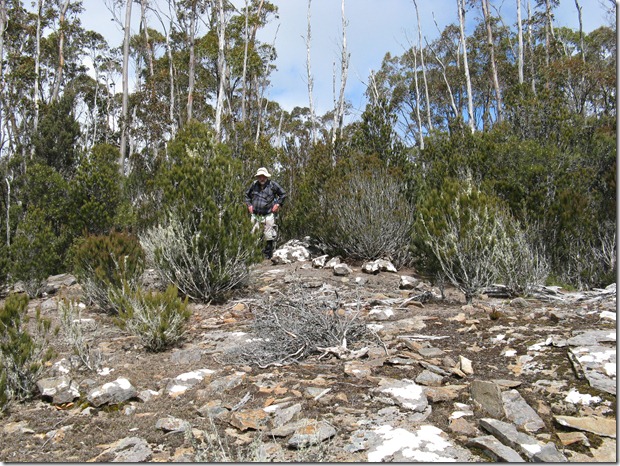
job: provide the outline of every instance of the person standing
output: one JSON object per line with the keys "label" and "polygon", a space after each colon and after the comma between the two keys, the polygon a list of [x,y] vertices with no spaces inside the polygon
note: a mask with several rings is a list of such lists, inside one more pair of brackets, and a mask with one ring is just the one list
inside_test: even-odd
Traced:
{"label": "person standing", "polygon": [[262,227],[265,244],[263,251],[265,258],[272,259],[274,242],[277,236],[277,231],[275,223],[275,215],[281,207],[286,197],[286,193],[278,183],[272,180],[270,174],[265,167],[260,167],[255,174],[255,179],[245,193],[245,203],[251,216],[253,225],[252,232],[258,232]]}

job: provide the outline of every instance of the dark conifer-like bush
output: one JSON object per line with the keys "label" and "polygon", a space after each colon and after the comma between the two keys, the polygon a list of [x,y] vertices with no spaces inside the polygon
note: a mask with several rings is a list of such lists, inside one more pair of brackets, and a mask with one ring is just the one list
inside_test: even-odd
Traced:
{"label": "dark conifer-like bush", "polygon": [[51,224],[47,222],[43,211],[35,207],[27,211],[25,216],[19,225],[10,248],[11,263],[10,272],[13,280],[22,280],[30,297],[36,297],[42,288],[43,280],[50,275],[57,273],[61,270],[61,263],[58,237],[54,234]]}
{"label": "dark conifer-like bush", "polygon": [[127,286],[134,288],[144,269],[144,252],[137,237],[131,233],[114,231],[107,235],[91,235],[80,239],[74,244],[73,259],[74,273],[83,287],[88,298],[107,312],[116,313],[116,308],[110,297],[110,293],[120,290]]}
{"label": "dark conifer-like bush", "polygon": [[468,303],[486,287],[490,285],[503,274],[510,273],[514,265],[515,255],[511,252],[515,244],[516,227],[505,207],[496,197],[483,193],[473,186],[470,181],[446,180],[441,191],[434,190],[420,203],[417,228],[417,233],[433,253],[443,273],[451,283],[463,292]]}

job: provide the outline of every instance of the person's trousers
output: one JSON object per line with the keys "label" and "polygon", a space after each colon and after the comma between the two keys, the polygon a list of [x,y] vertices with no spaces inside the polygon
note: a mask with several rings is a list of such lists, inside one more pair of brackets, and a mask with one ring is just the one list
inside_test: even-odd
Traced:
{"label": "person's trousers", "polygon": [[259,232],[262,227],[264,239],[267,241],[272,241],[276,239],[277,235],[277,231],[275,223],[275,215],[272,213],[268,213],[270,214],[264,215],[252,214],[251,219],[253,224],[252,233]]}

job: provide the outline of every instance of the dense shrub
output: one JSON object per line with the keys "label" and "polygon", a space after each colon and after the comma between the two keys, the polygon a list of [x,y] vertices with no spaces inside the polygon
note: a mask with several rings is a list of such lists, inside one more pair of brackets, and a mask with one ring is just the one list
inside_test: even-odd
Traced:
{"label": "dense shrub", "polygon": [[144,253],[136,236],[126,232],[118,232],[114,231],[107,235],[91,235],[80,239],[74,244],[72,257],[74,273],[83,287],[87,297],[107,312],[116,312],[114,304],[110,299],[110,291],[121,290],[127,286],[134,288],[144,269]]}
{"label": "dense shrub", "polygon": [[9,399],[24,400],[29,398],[36,392],[36,383],[45,368],[45,364],[54,356],[49,341],[51,334],[51,321],[40,316],[40,308],[36,309],[35,319],[31,321],[27,314],[28,297],[25,295],[11,294],[5,301],[4,307],[0,308],[0,366],[3,370],[3,377],[6,381],[6,392]]}
{"label": "dense shrub", "polygon": [[46,221],[44,212],[38,208],[28,209],[24,218],[20,223],[13,239],[10,250],[11,263],[10,272],[13,280],[22,280],[29,295],[33,297],[38,295],[42,287],[44,279],[53,274],[61,272],[61,260],[59,249],[58,238],[54,233],[50,224]]}
{"label": "dense shrub", "polygon": [[463,292],[468,303],[486,287],[490,285],[503,274],[511,273],[515,262],[522,256],[513,254],[515,226],[506,208],[493,196],[486,195],[472,186],[470,182],[445,182],[443,191],[434,191],[421,203],[418,219],[417,232],[432,251],[439,264],[443,273],[451,283]]}
{"label": "dense shrub", "polygon": [[397,267],[408,263],[411,235],[415,220],[414,209],[406,199],[404,184],[384,170],[367,173],[358,170],[338,184],[334,183],[331,189],[326,189],[319,198],[324,216],[324,221],[328,226],[318,239],[333,249],[335,253],[352,259],[371,260],[389,257]]}
{"label": "dense shrub", "polygon": [[88,156],[83,157],[71,186],[69,194],[71,202],[69,221],[73,232],[77,236],[85,231],[90,234],[104,234],[117,226],[123,227],[127,225],[118,225],[118,217],[119,209],[123,202],[121,178],[119,174],[118,157],[118,149],[110,145],[101,144],[94,147]]}
{"label": "dense shrub", "polygon": [[160,223],[139,235],[148,261],[165,281],[175,284],[181,293],[193,299],[209,300],[223,298],[228,291],[243,284],[249,273],[249,266],[261,260],[259,240],[251,233],[251,221],[241,197],[246,187],[241,177],[241,164],[227,155],[221,147],[214,145],[209,133],[200,131],[201,126],[193,125],[180,135],[181,140],[188,140],[182,151],[177,142],[172,145],[175,149],[170,164],[164,167],[158,178],[162,198]]}
{"label": "dense shrub", "polygon": [[165,282],[174,283],[184,295],[191,298],[205,301],[223,299],[229,291],[244,285],[249,275],[249,265],[255,261],[254,242],[244,244],[244,234],[238,230],[226,231],[220,230],[208,235],[201,233],[201,225],[188,220],[180,221],[175,217],[171,217],[165,225],[159,225],[148,230],[140,238],[148,263],[152,265]]}
{"label": "dense shrub", "polygon": [[186,324],[191,314],[187,304],[187,298],[180,300],[177,289],[174,285],[169,285],[163,293],[158,291],[150,292],[145,291],[138,287],[134,290],[127,289],[115,295],[114,299],[119,310],[117,321],[120,327],[139,337],[142,343],[147,350],[156,352],[164,350],[174,345],[183,337]]}

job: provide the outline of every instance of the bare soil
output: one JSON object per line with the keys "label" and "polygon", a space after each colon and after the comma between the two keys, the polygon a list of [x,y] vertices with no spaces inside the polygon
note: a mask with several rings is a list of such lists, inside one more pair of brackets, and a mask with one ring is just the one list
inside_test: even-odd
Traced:
{"label": "bare soil", "polygon": [[[310,419],[324,419],[333,424],[339,434],[331,440],[324,460],[333,462],[366,461],[364,452],[346,453],[344,449],[355,426],[349,419],[363,418],[385,407],[370,394],[381,377],[413,380],[424,368],[416,362],[420,358],[399,336],[410,334],[404,327],[402,334],[379,334],[389,354],[372,366],[372,376],[360,380],[344,372],[345,361],[332,356],[318,359],[319,353],[298,363],[281,367],[225,366],[213,343],[203,337],[209,331],[247,331],[251,328],[253,299],[277,291],[285,294],[300,284],[307,287],[332,286],[343,295],[357,289],[368,310],[373,300],[410,297],[414,292],[399,290],[400,275],[416,275],[414,270],[400,270],[398,274],[383,272],[376,275],[362,274],[357,266],[349,277],[336,277],[330,269],[304,268],[301,263],[274,266],[266,260],[254,269],[250,284],[222,304],[194,304],[188,331],[181,347],[203,349],[198,363],[180,365],[171,363],[171,356],[177,348],[159,353],[145,352],[136,337],[128,335],[116,326],[111,316],[87,307],[81,317],[96,320],[96,331],[89,335],[93,346],[102,349],[104,366],[114,370],[108,375],[77,371],[71,375],[80,385],[82,399],[58,406],[37,397],[27,402],[13,404],[2,420],[2,426],[23,423],[26,429],[16,433],[0,429],[0,460],[4,462],[84,462],[98,458],[106,446],[120,439],[136,436],[146,440],[153,451],[152,461],[186,460],[197,452],[183,434],[167,433],[155,427],[157,420],[169,416],[189,421],[195,429],[209,430],[213,428],[197,409],[208,401],[198,386],[176,398],[162,394],[146,402],[132,401],[120,406],[103,407],[88,412],[85,395],[91,387],[125,376],[139,391],[147,389],[163,392],[168,382],[181,373],[204,368],[215,369],[219,378],[242,371],[247,374],[244,384],[220,394],[222,406],[232,408],[249,393],[251,398],[244,408],[261,408],[285,398],[298,398],[303,405],[303,416]],[[596,306],[578,314],[574,306],[533,301],[525,309],[511,306],[508,299],[482,298],[466,307],[462,294],[448,287],[445,299],[409,307],[397,317],[423,316],[426,327],[416,334],[446,337],[432,342],[457,362],[460,355],[471,360],[476,373],[466,378],[448,376],[443,385],[468,384],[472,379],[520,381],[519,392],[544,420],[549,439],[559,444],[556,433],[565,429],[553,421],[553,414],[571,414],[563,400],[565,393],[552,394],[534,385],[538,380],[557,377],[581,392],[601,396],[612,408],[603,413],[594,408],[580,413],[615,417],[616,397],[591,389],[586,380],[576,378],[564,347],[548,346],[539,371],[520,371],[501,353],[505,346],[490,344],[491,339],[516,327],[519,337],[509,346],[520,354],[527,354],[528,346],[543,341],[548,334],[571,336],[577,330],[615,328],[615,322],[601,319]],[[454,409],[453,402],[434,402],[430,416],[424,421],[450,433],[449,419]],[[260,433],[252,430],[240,432],[222,419],[216,422],[218,433],[232,445],[245,444]],[[61,336],[53,342],[57,360],[70,357],[73,349]],[[303,394],[307,386],[324,386],[333,388],[328,395],[316,400]],[[286,448],[284,439],[279,439],[287,462],[299,460],[299,453]],[[79,296],[79,286],[59,291],[58,295]],[[471,403],[468,390],[462,390],[456,402]],[[588,455],[588,450],[580,443],[565,448]],[[451,433],[456,443],[466,444],[467,438],[464,434]],[[267,380],[273,390],[262,389],[254,382]],[[57,320],[59,311],[49,308],[45,315]],[[45,300],[37,299],[30,302],[30,313]],[[601,442],[595,435],[587,434],[593,447]],[[475,418],[485,417],[484,413],[476,406]],[[354,277],[361,277],[364,283],[357,286]],[[464,313],[467,320],[453,318]],[[402,359],[409,359],[412,364],[403,364]]]}

